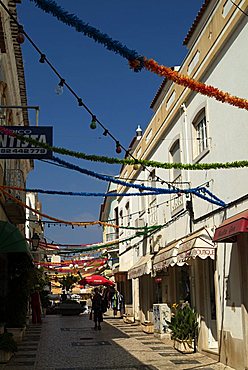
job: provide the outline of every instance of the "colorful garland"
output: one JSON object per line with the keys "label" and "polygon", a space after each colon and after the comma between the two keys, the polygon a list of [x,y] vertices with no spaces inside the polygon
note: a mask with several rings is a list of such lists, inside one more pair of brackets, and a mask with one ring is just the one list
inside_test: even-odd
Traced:
{"label": "colorful garland", "polygon": [[248,100],[243,98],[236,97],[213,86],[202,83],[195,80],[172,69],[162,65],[159,65],[155,60],[151,59],[147,59],[145,62],[145,68],[150,71],[156,74],[166,78],[170,80],[179,85],[181,85],[208,97],[214,98],[218,101],[232,105],[242,109],[248,110]]}
{"label": "colorful garland", "polygon": [[186,87],[203,95],[214,98],[218,101],[232,105],[242,109],[248,110],[248,100],[234,96],[215,87],[210,85],[206,85],[195,80],[189,77],[172,70],[171,68],[161,65],[152,59],[148,59],[145,57],[140,55],[134,50],[129,49],[118,41],[114,40],[106,34],[91,26],[81,20],[73,14],[70,14],[57,5],[55,1],[49,0],[29,0],[35,2],[36,6],[40,8],[46,12],[51,14],[67,25],[76,29],[76,31],[82,33],[86,36],[94,39],[94,41],[104,45],[107,49],[116,53],[127,59],[131,68],[136,72],[140,71],[144,67],[149,71],[173,81],[175,83]]}
{"label": "colorful garland", "polygon": [[[5,189],[16,190],[25,192],[29,192],[45,194],[53,195],[80,196],[88,196],[93,197],[91,196],[100,197],[116,197],[120,195],[121,194],[116,192],[110,193],[99,193],[79,192],[58,191],[51,190],[35,189],[25,188],[27,189],[17,187],[9,186],[0,186],[1,187]],[[155,195],[164,194],[159,191],[155,191],[155,187],[153,191],[149,192],[129,193],[122,193],[122,196],[143,196],[152,195],[157,194]]]}
{"label": "colorful garland", "polygon": [[[125,182],[106,175],[102,175],[86,169],[83,169],[78,166],[71,164],[56,157],[53,157],[53,160],[58,163],[64,165],[62,166],[99,179],[102,180],[115,183],[132,188],[135,188],[144,191],[149,191],[153,192],[157,195],[158,193],[165,194],[178,193],[193,194],[213,204],[223,207],[227,206],[224,202],[215,196],[205,188],[198,188],[200,187],[189,189],[183,189],[171,188],[167,189],[148,187],[141,185],[130,183]],[[16,137],[22,141],[26,141],[30,142],[31,141],[33,145],[39,146],[41,143],[35,140],[28,138],[22,136],[12,132],[11,130],[1,127],[0,126],[0,131],[8,135]],[[210,198],[205,195],[206,192],[209,196],[210,194]],[[201,191],[205,194],[200,194]],[[47,144],[42,144],[43,145],[47,146]]]}
{"label": "colorful garland", "polygon": [[230,162],[223,163],[219,162],[213,163],[201,163],[191,164],[160,162],[149,160],[127,159],[128,158],[122,159],[111,157],[94,155],[90,155],[80,152],[78,152],[63,148],[59,147],[51,146],[45,143],[38,142],[38,141],[30,138],[24,137],[21,135],[15,134],[10,130],[4,127],[0,127],[0,132],[4,133],[4,134],[16,137],[23,142],[27,142],[37,147],[41,147],[63,155],[66,155],[81,159],[97,162],[110,164],[131,165],[136,165],[138,164],[149,167],[167,169],[201,170],[220,169],[241,168],[248,167],[248,161],[246,160]]}
{"label": "colorful garland", "polygon": [[36,6],[40,8],[46,12],[51,14],[67,25],[75,28],[77,32],[83,33],[86,36],[94,39],[94,41],[102,44],[109,50],[115,53],[120,55],[128,60],[133,61],[139,61],[137,67],[133,69],[137,72],[142,68],[144,58],[138,54],[135,50],[130,50],[124,45],[120,42],[116,40],[114,40],[106,34],[101,33],[101,31],[93,27],[79,19],[76,15],[68,13],[69,12],[65,11],[53,1],[31,0],[36,3]]}
{"label": "colorful garland", "polygon": [[70,225],[81,226],[85,226],[96,225],[107,226],[120,229],[141,230],[139,229],[146,230],[152,230],[152,231],[157,229],[162,226],[160,225],[156,225],[143,227],[139,227],[123,226],[112,224],[107,222],[99,221],[78,222],[67,221],[58,219],[51,216],[49,216],[29,206],[6,191],[5,191],[3,186],[0,186],[0,190],[6,197],[11,199],[15,202],[30,210],[36,214],[38,214],[41,216],[51,220]]}
{"label": "colorful garland", "polygon": [[62,223],[65,224],[79,226],[88,226],[95,225],[108,226],[116,228],[119,228],[119,225],[116,225],[105,222],[99,221],[80,222],[76,222],[61,220],[57,218],[50,216],[47,215],[27,205],[23,202],[18,199],[14,196],[7,192],[1,187],[0,190],[6,197],[12,199],[15,203],[19,204],[24,207],[41,216],[54,221],[57,221],[62,224]]}

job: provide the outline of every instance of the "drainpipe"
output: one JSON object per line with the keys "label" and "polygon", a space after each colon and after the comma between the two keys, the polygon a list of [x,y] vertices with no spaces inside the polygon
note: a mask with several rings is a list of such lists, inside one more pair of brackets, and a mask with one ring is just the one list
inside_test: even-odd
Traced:
{"label": "drainpipe", "polygon": [[[185,152],[185,163],[189,165],[189,149],[188,128],[189,130],[188,123],[187,108],[184,102],[181,106],[181,108],[183,112],[183,118],[182,129],[184,140],[184,145],[183,145]],[[191,234],[193,232],[194,216],[193,203],[192,199],[192,195],[190,192],[190,197],[188,201],[187,199],[186,206],[187,211],[188,209],[189,217],[189,228]],[[196,273],[194,264],[191,264],[191,287],[192,291],[191,298],[191,303],[195,308],[196,306],[196,294],[195,277],[195,273]],[[186,177],[185,179],[188,183],[190,186],[190,180],[189,171],[186,171]]]}
{"label": "drainpipe", "polygon": [[[185,104],[184,102],[181,106],[181,108],[183,111],[183,133],[184,139],[185,145],[184,143],[185,155],[185,163],[188,164],[189,164],[189,153],[188,136],[188,126],[187,109]],[[186,171],[186,181],[188,182],[190,181],[189,176],[189,171]]]}
{"label": "drainpipe", "polygon": [[[189,149],[188,130],[188,126],[187,109],[185,103],[181,104],[181,108],[183,111],[183,120],[182,129],[184,140],[184,147],[183,145],[185,152],[185,163],[189,165]],[[194,213],[193,209],[192,194],[190,194],[190,198],[186,203],[186,209],[188,210],[189,214],[189,228],[191,234],[193,231]],[[189,184],[190,182],[189,171],[186,171],[186,179],[185,179]]]}

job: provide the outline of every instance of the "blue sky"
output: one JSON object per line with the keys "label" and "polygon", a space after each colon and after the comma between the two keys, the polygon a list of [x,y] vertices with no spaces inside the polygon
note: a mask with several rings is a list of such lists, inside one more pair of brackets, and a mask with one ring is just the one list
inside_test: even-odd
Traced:
{"label": "blue sky", "polygon": [[[153,115],[150,104],[162,81],[160,77],[146,71],[135,73],[129,69],[127,61],[71,28],[63,24],[51,15],[45,13],[28,0],[24,0],[18,7],[19,21],[32,39],[73,89],[126,149],[135,133],[138,123],[144,130]],[[153,2],[146,0],[69,0],[56,0],[58,4],[81,19],[141,54],[154,59],[161,64],[168,66],[180,65],[186,54],[186,48],[182,43],[201,6],[202,1],[192,0],[180,0],[172,2],[161,0]],[[61,96],[56,95],[55,88],[59,81],[48,65],[39,63],[39,56],[27,39],[22,47],[27,88],[28,104],[40,106],[39,126],[53,126],[54,134],[54,145],[90,154],[124,157],[124,153],[117,155],[115,151],[115,144],[111,138],[103,136],[101,127],[94,130],[89,129],[91,117],[83,108],[78,107],[77,101],[66,88]],[[36,160],[35,168],[29,176],[27,186],[33,188],[85,192],[106,192],[107,183]],[[43,212],[58,218],[73,221],[89,221],[98,220],[102,198],[68,197],[63,196],[39,195]],[[101,241],[101,226],[82,228],[52,226],[45,229],[46,240],[64,243],[90,243]],[[100,173],[112,175],[118,174],[118,166],[95,163],[63,156],[62,159]],[[30,125],[35,125],[35,114],[30,110]]]}

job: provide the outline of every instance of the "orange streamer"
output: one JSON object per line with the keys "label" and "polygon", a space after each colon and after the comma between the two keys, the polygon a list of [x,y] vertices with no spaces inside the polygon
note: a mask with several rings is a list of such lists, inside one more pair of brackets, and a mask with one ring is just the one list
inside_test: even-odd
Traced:
{"label": "orange streamer", "polygon": [[163,77],[165,77],[170,80],[179,85],[181,85],[207,96],[212,97],[221,102],[230,104],[239,108],[248,110],[248,100],[234,96],[217,88],[216,87],[199,82],[170,68],[159,64],[155,60],[144,58],[144,66],[147,70],[152,72]]}

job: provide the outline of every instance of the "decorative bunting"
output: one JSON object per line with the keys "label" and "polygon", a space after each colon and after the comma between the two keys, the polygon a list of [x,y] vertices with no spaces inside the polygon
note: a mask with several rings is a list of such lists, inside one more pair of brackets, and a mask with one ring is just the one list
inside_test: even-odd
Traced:
{"label": "decorative bunting", "polygon": [[236,97],[213,86],[204,84],[193,79],[188,76],[183,75],[176,71],[174,71],[170,68],[159,64],[152,59],[148,59],[144,56],[139,55],[135,50],[131,50],[124,46],[118,41],[114,40],[106,34],[104,34],[99,30],[82,21],[75,14],[70,14],[59,6],[58,6],[56,2],[51,0],[29,0],[37,4],[35,5],[47,13],[51,14],[67,25],[73,27],[78,32],[82,33],[86,36],[94,39],[94,41],[104,45],[107,49],[116,53],[125,58],[129,61],[130,68],[137,72],[141,70],[144,66],[148,70],[160,76],[165,77],[175,83],[186,87],[203,95],[214,98],[218,101],[232,105],[242,109],[248,110],[248,100],[243,98]]}
{"label": "decorative bunting", "polygon": [[160,162],[149,160],[127,159],[129,158],[122,159],[104,156],[93,155],[89,155],[81,152],[78,152],[63,148],[60,147],[50,146],[48,144],[39,142],[30,138],[26,138],[21,135],[14,134],[12,131],[7,129],[3,127],[0,127],[0,132],[12,136],[16,137],[23,142],[28,142],[32,144],[52,151],[64,155],[66,155],[81,159],[97,162],[112,164],[131,165],[133,166],[139,164],[144,166],[156,168],[171,169],[198,170],[222,169],[241,168],[248,167],[248,160],[229,162],[224,163],[220,162],[210,163],[200,163],[190,164],[176,163]]}

